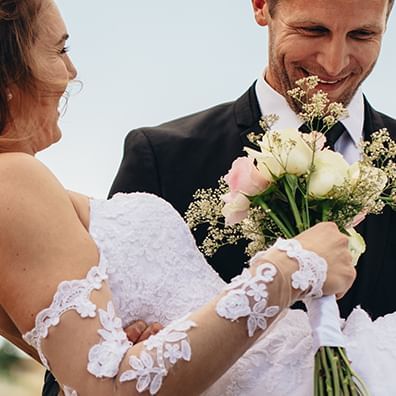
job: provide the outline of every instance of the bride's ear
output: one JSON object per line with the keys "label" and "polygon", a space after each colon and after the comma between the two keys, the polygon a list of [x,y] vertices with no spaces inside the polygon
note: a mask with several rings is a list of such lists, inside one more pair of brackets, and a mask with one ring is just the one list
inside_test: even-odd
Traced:
{"label": "bride's ear", "polygon": [[252,4],[256,21],[260,26],[264,26],[268,25],[268,21],[267,16],[269,15],[268,12],[268,5],[266,0],[252,0]]}
{"label": "bride's ear", "polygon": [[8,89],[6,89],[6,95],[7,101],[9,101],[13,99],[13,95],[11,91]]}

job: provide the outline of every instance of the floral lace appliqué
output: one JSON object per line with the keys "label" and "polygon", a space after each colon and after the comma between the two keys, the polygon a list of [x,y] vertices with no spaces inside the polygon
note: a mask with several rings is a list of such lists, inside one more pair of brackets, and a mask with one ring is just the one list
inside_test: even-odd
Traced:
{"label": "floral lace appliqu\u00e9", "polygon": [[162,384],[164,378],[168,372],[168,368],[180,360],[191,361],[191,348],[188,340],[187,331],[196,326],[194,322],[185,318],[183,318],[172,323],[155,335],[150,337],[144,344],[145,349],[141,352],[139,357],[133,356],[129,357],[129,364],[132,369],[124,372],[120,377],[120,382],[135,380],[137,381],[136,388],[139,393],[149,390],[150,395],[155,395],[159,390]]}
{"label": "floral lace appliqu\u00e9", "polygon": [[88,371],[98,378],[104,378],[102,377],[113,378],[118,374],[120,364],[126,352],[133,344],[129,342],[125,333],[122,328],[122,324],[120,319],[116,317],[113,304],[109,302],[107,307],[107,311],[99,309],[99,319],[104,329],[99,329],[98,332],[104,341],[92,347],[89,352],[88,357]]}
{"label": "floral lace appliqu\u00e9", "polygon": [[323,295],[322,288],[326,279],[327,269],[327,264],[326,260],[315,253],[304,249],[298,241],[294,239],[287,240],[279,238],[273,246],[279,250],[286,252],[287,256],[296,260],[300,269],[292,274],[292,284],[293,288],[302,290],[303,292],[307,291],[306,297],[319,298]]}
{"label": "floral lace appliqu\u00e9", "polygon": [[59,284],[57,291],[49,308],[42,310],[36,317],[34,329],[23,335],[23,339],[29,344],[33,346],[38,352],[43,365],[49,370],[49,365],[41,349],[41,339],[46,338],[50,327],[59,325],[60,317],[66,312],[70,310],[74,310],[83,318],[92,318],[96,316],[96,305],[90,301],[90,295],[93,290],[98,290],[102,287],[103,281],[107,279],[107,265],[105,260],[101,254],[98,266],[91,267],[85,279],[78,280],[64,281]]}
{"label": "floral lace appliqu\u00e9", "polygon": [[268,306],[268,295],[267,284],[273,281],[277,271],[274,265],[269,263],[258,265],[255,276],[252,276],[246,268],[241,275],[234,278],[230,285],[226,287],[226,290],[230,290],[225,296],[221,298],[216,307],[216,312],[222,317],[229,320],[234,321],[242,317],[248,317],[247,325],[249,337],[252,337],[258,328],[265,330],[267,327],[267,319],[276,315],[281,311],[279,306]]}

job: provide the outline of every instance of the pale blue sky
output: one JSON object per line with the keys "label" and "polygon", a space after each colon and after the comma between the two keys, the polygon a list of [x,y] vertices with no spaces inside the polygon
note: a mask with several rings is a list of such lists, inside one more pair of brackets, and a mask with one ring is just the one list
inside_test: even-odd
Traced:
{"label": "pale blue sky", "polygon": [[[73,94],[70,99],[67,111],[61,122],[64,135],[62,141],[38,156],[55,172],[67,188],[98,197],[106,196],[121,159],[123,140],[128,131],[141,125],[153,125],[226,101],[233,100],[240,96],[263,70],[267,59],[266,47],[267,39],[266,29],[255,25],[250,0],[203,0],[192,2],[177,0],[166,1],[106,0],[57,0],[70,32],[70,52],[84,86],[81,92]],[[396,59],[395,49],[396,35],[395,17],[391,15],[383,46],[382,53],[375,70],[364,85],[364,90],[374,107],[396,117],[395,81]]]}

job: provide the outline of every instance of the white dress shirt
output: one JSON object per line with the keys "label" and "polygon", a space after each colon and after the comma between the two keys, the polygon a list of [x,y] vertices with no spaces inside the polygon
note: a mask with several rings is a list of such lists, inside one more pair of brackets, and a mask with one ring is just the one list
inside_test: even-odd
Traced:
{"label": "white dress shirt", "polygon": [[[344,133],[337,141],[335,145],[335,150],[341,153],[350,164],[359,160],[359,150],[358,146],[363,136],[364,112],[364,103],[362,90],[359,88],[353,97],[347,108],[349,116],[341,120],[348,133]],[[273,127],[280,130],[288,128],[294,128],[298,129],[301,126],[302,122],[297,115],[289,106],[285,98],[272,88],[265,80],[261,75],[256,82],[256,94],[258,102],[262,115],[277,114],[280,118]]]}

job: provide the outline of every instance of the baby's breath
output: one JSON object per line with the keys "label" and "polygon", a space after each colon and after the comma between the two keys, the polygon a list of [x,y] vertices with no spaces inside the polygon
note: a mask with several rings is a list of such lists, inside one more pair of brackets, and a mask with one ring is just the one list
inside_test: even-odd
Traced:
{"label": "baby's breath", "polygon": [[274,114],[268,114],[270,115],[262,116],[259,122],[259,124],[263,131],[265,133],[271,130],[274,124],[279,120],[279,116]]}
{"label": "baby's breath", "polygon": [[295,84],[305,92],[309,91],[313,89],[318,85],[319,81],[319,77],[317,76],[311,76],[297,80]]}
{"label": "baby's breath", "polygon": [[248,140],[255,145],[259,145],[258,144],[263,138],[266,133],[272,130],[273,125],[279,120],[279,116],[278,116],[274,114],[269,114],[271,115],[262,116],[260,120],[259,119],[259,123],[261,130],[262,131],[258,131],[250,132],[247,136]]}
{"label": "baby's breath", "polygon": [[[319,82],[319,78],[316,76],[309,76],[309,77],[301,79],[296,82],[296,88],[289,90],[288,95],[300,104],[302,111],[298,114],[300,119],[308,126],[311,131],[315,130],[324,133],[330,129],[335,123],[348,115],[348,113],[344,106],[340,103],[330,101],[327,93],[321,90],[315,90]],[[317,123],[319,119],[321,122]]]}
{"label": "baby's breath", "polygon": [[200,247],[201,251],[207,256],[213,256],[220,247],[231,244],[235,244],[245,237],[241,231],[241,225],[237,224],[233,226],[229,226],[225,225],[224,218],[222,214],[222,209],[224,205],[222,198],[229,190],[224,178],[220,178],[218,188],[198,189],[193,196],[193,200],[190,204],[185,215],[185,219],[189,227],[195,231],[199,225],[207,224],[206,236]]}

